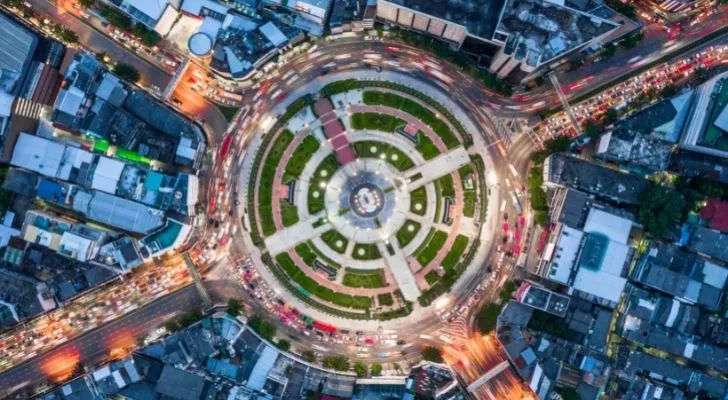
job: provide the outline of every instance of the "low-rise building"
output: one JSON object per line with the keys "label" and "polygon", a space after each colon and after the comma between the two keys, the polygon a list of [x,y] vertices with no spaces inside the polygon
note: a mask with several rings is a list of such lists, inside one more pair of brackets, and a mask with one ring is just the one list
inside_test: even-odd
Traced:
{"label": "low-rise building", "polygon": [[169,32],[177,17],[180,4],[183,0],[104,0],[104,2],[116,7],[131,17],[136,22],[145,25],[148,29],[153,30],[161,35],[165,35]]}
{"label": "low-rise building", "polygon": [[644,285],[674,297],[685,303],[698,305],[712,311],[717,311],[722,307],[723,299],[723,292],[728,276],[728,270],[722,266],[691,253],[669,245],[653,244],[638,261],[633,271],[631,279]]}
{"label": "low-rise building", "polygon": [[557,153],[548,157],[544,163],[544,183],[548,188],[567,187],[587,193],[599,199],[618,204],[638,204],[643,190],[647,188],[648,181],[638,176],[628,174],[561,153]]}
{"label": "low-rise building", "polygon": [[728,263],[728,235],[715,230],[700,226],[691,226],[689,233],[689,237],[687,243],[687,248],[694,252],[714,259],[724,263]]}
{"label": "low-rise building", "polygon": [[332,34],[336,34],[344,32],[358,32],[373,28],[376,15],[377,0],[336,0],[333,5],[328,24],[328,29]]}
{"label": "low-rise building", "polygon": [[334,0],[261,0],[261,6],[287,12],[291,14],[290,25],[316,36],[322,36],[324,32],[330,11]]}
{"label": "low-rise building", "polygon": [[576,228],[563,224],[557,224],[550,230],[550,236],[542,254],[537,270],[544,278],[568,287],[571,295],[585,298],[613,308],[618,303],[626,282],[625,274],[633,252],[628,244],[628,240],[632,226],[632,220],[592,207],[582,228]]}

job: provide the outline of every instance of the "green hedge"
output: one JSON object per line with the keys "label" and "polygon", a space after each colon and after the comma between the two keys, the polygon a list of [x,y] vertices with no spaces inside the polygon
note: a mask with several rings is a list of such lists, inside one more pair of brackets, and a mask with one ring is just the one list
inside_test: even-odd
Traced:
{"label": "green hedge", "polygon": [[354,89],[358,89],[375,87],[386,88],[408,94],[419,99],[433,108],[451,123],[459,133],[464,143],[465,147],[471,146],[473,142],[471,136],[464,128],[460,121],[454,117],[450,111],[438,102],[422,93],[406,86],[392,82],[372,80],[361,80],[349,79],[332,83],[325,86],[321,91],[322,95],[329,96],[334,94],[346,92]]}
{"label": "green hedge", "polygon": [[[469,164],[459,168],[459,173],[461,181],[461,185],[463,190],[463,215],[467,217],[473,217],[475,213],[475,207],[477,200],[477,191],[478,185],[477,178],[474,174],[473,167]],[[473,178],[473,189],[467,189],[465,185],[465,178],[471,174]]]}
{"label": "green hedge", "polygon": [[297,207],[288,203],[287,201],[282,201],[280,204],[281,208],[281,212],[282,222],[285,228],[293,225],[299,222],[299,219]]}
{"label": "green hedge", "polygon": [[436,231],[427,236],[429,240],[425,242],[424,246],[415,253],[415,256],[421,266],[425,267],[434,259],[439,251],[443,246],[448,238],[448,234],[442,231]]}
{"label": "green hedge", "polygon": [[[324,201],[325,190],[320,187],[321,182],[326,183],[340,166],[334,154],[330,154],[318,166],[309,181],[308,200],[308,208],[310,214],[315,214],[324,210],[325,206],[325,199]],[[317,190],[319,193],[319,197],[315,198],[312,194]],[[327,172],[326,178],[321,176],[322,170]]]}
{"label": "green hedge", "polygon": [[425,278],[428,284],[432,285],[440,279],[440,275],[436,272],[432,270],[426,274]]}
{"label": "green hedge", "polygon": [[480,191],[480,208],[479,221],[484,224],[487,214],[488,192],[485,177],[485,168],[483,158],[479,155],[471,155],[470,157],[473,164],[477,173],[478,184],[477,185]]}
{"label": "green hedge", "polygon": [[[372,243],[357,243],[354,247],[351,255],[353,259],[360,260],[371,260],[378,259],[382,257],[378,249],[376,244]],[[364,250],[364,254],[362,255],[359,254],[359,249]]]}
{"label": "green hedge", "polygon": [[[382,159],[382,155],[384,155],[384,160],[395,167],[400,171],[404,171],[414,167],[414,162],[403,152],[396,147],[386,143],[375,141],[362,141],[353,143],[353,149],[359,158],[377,158]],[[372,151],[372,147],[376,147],[376,151]],[[396,155],[396,161],[392,157]]]}
{"label": "green hedge", "polygon": [[451,197],[451,198],[455,196],[455,192],[452,175],[448,174],[444,175],[438,179],[440,193],[442,197]]}
{"label": "green hedge", "polygon": [[[346,249],[348,244],[348,240],[340,233],[334,229],[325,232],[321,235],[321,239],[332,249],[338,253],[343,254]],[[339,241],[343,242],[340,248],[335,245]]]}
{"label": "green hedge", "polygon": [[346,271],[343,278],[343,285],[348,287],[377,288],[386,287],[381,268],[364,274]]}
{"label": "green hedge", "polygon": [[[410,192],[410,197],[411,201],[410,208],[410,212],[422,216],[424,216],[427,210],[427,197],[426,190],[424,186],[422,186]],[[419,204],[417,203],[422,204],[422,210],[415,210],[415,204]]]}
{"label": "green hedge", "polygon": [[370,112],[366,112],[362,113],[356,113],[352,114],[351,119],[353,129],[360,130],[374,130],[392,133],[397,128],[406,124],[405,121],[393,116],[386,114]]}
{"label": "green hedge", "polygon": [[455,238],[452,246],[442,261],[442,265],[446,270],[451,269],[456,265],[467,246],[468,242],[468,237],[461,234]]}
{"label": "green hedge", "polygon": [[322,300],[344,307],[359,309],[369,309],[371,306],[372,298],[364,296],[352,296],[336,292],[326,287],[320,285],[297,267],[291,258],[287,253],[281,253],[275,257],[277,263],[283,269],[290,279],[297,283],[304,290]]}
{"label": "green hedge", "polygon": [[[399,230],[396,234],[397,239],[401,248],[403,248],[406,246],[414,239],[421,228],[421,224],[415,221],[407,220]],[[414,226],[414,230],[410,232],[407,228],[410,226]]]}
{"label": "green hedge", "polygon": [[308,135],[303,140],[294,151],[286,166],[285,171],[288,179],[298,178],[309,161],[315,152],[319,149],[320,145],[319,141],[312,136]]}
{"label": "green hedge", "polygon": [[283,130],[275,139],[270,149],[263,165],[260,171],[260,184],[258,188],[259,213],[261,224],[261,229],[264,236],[268,236],[276,232],[275,224],[273,219],[272,206],[273,187],[276,169],[280,163],[282,156],[295,137],[289,130]]}
{"label": "green hedge", "polygon": [[377,296],[378,298],[378,302],[380,306],[390,306],[394,304],[393,297],[391,293],[382,293]]}
{"label": "green hedge", "polygon": [[317,258],[316,254],[312,250],[307,243],[301,243],[296,245],[294,249],[298,256],[309,266],[313,267],[314,263]]}
{"label": "green hedge", "polygon": [[434,158],[441,154],[440,151],[434,143],[425,133],[419,132],[418,135],[418,143],[416,148],[422,155],[425,160],[429,160]]}
{"label": "green hedge", "polygon": [[460,141],[454,133],[450,129],[446,123],[427,108],[412,100],[393,93],[385,92],[367,91],[363,93],[363,100],[366,105],[381,105],[400,110],[417,118],[432,129],[443,141],[449,150],[461,145]]}

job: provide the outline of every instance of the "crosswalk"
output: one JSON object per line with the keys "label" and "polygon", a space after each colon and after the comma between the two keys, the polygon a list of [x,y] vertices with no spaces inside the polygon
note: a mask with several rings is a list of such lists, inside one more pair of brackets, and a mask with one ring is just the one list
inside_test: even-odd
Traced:
{"label": "crosswalk", "polygon": [[684,11],[688,8],[695,3],[695,0],[667,0],[660,3],[659,7],[665,11],[673,13]]}

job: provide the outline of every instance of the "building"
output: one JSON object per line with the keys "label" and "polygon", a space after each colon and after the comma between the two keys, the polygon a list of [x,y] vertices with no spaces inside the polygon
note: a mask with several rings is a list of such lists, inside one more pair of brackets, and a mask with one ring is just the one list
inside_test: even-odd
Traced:
{"label": "building", "polygon": [[113,155],[117,158],[148,165],[154,161],[194,169],[199,167],[205,146],[205,136],[197,124],[157,101],[148,94],[127,85],[105,69],[92,53],[80,52],[75,55],[65,74],[63,85],[55,102],[52,120],[56,128],[86,135],[87,146],[92,150]]}
{"label": "building", "polygon": [[28,74],[28,70],[34,53],[38,44],[38,37],[32,32],[22,26],[6,14],[0,14],[0,90],[12,95],[18,94]]}
{"label": "building", "polygon": [[98,254],[102,243],[106,238],[106,232],[81,224],[75,224],[70,221],[37,211],[30,211],[26,214],[23,226],[23,239],[30,243],[42,245],[70,258],[84,262],[94,259]]}
{"label": "building", "polygon": [[728,262],[728,234],[724,234],[719,231],[700,226],[692,226],[690,230],[690,235],[687,244],[687,248],[694,252],[717,260],[721,262]]}
{"label": "building", "polygon": [[722,158],[685,150],[680,150],[672,155],[670,161],[669,170],[682,176],[688,178],[693,178],[697,177],[719,182],[724,184],[728,184],[728,160]]}
{"label": "building", "polygon": [[515,298],[517,302],[542,311],[550,313],[563,318],[565,316],[569,306],[570,298],[546,289],[537,285],[524,281],[515,293]]}
{"label": "building", "polygon": [[616,366],[622,378],[633,381],[638,375],[648,375],[654,382],[679,387],[693,395],[701,393],[709,395],[715,398],[724,398],[728,393],[728,381],[708,375],[687,366],[682,365],[672,360],[651,355],[639,350],[632,350],[625,346],[618,350]]}
{"label": "building", "polygon": [[556,153],[548,157],[544,163],[544,185],[551,188],[566,187],[587,193],[598,199],[602,199],[609,202],[624,205],[638,204],[642,191],[648,187],[648,181],[640,177],[628,174],[609,168],[600,166],[581,159],[560,153]]}
{"label": "building", "polygon": [[628,302],[621,324],[622,336],[634,342],[678,356],[703,366],[715,369],[722,372],[728,370],[728,350],[707,342],[701,337],[694,335],[700,318],[700,311],[697,307],[685,304],[675,298],[669,298],[658,294],[654,294],[637,288],[630,288],[628,295]]}
{"label": "building", "polygon": [[723,297],[722,291],[728,277],[728,269],[694,254],[690,253],[669,245],[653,244],[637,263],[632,274],[632,279],[644,285],[660,291],[676,298],[688,304],[695,304],[706,308],[715,312],[721,308]]}
{"label": "building", "polygon": [[100,400],[104,398],[96,391],[91,378],[85,375],[74,379],[62,385],[48,393],[43,394],[39,396],[39,400]]}
{"label": "building", "polygon": [[554,2],[546,0],[500,0],[483,3],[474,1],[452,2],[435,2],[424,0],[379,0],[377,6],[377,17],[381,20],[434,36],[458,48],[484,46],[493,50],[489,69],[502,78],[519,69],[525,73],[532,73],[566,55],[583,49],[600,45],[620,26],[604,15],[612,10],[605,9],[600,12],[600,7],[590,1],[574,2]]}
{"label": "building", "polygon": [[334,2],[328,24],[328,29],[332,34],[336,34],[344,32],[358,32],[374,28],[374,20],[376,16],[376,12],[377,0],[336,0]]}
{"label": "building", "polygon": [[723,72],[702,84],[695,89],[695,97],[689,118],[680,140],[680,147],[692,151],[722,158],[728,157],[728,144],[723,138],[728,132],[728,72]]}
{"label": "building", "polygon": [[131,17],[134,21],[145,25],[148,29],[153,30],[163,36],[169,32],[177,17],[180,4],[182,0],[103,0],[107,3],[112,4]]}
{"label": "building", "polygon": [[701,219],[707,222],[710,228],[724,233],[728,233],[728,202],[717,199],[709,199],[707,203],[699,213]]}
{"label": "building", "polygon": [[633,221],[596,208],[591,208],[587,216],[583,228],[576,228],[563,224],[558,224],[552,229],[550,237],[542,254],[540,264],[537,270],[547,279],[568,287],[571,295],[582,297],[610,307],[616,306],[626,283],[624,275],[632,255],[632,249],[627,245]]}
{"label": "building", "polygon": [[291,18],[288,19],[290,25],[307,32],[315,36],[322,36],[324,32],[330,11],[334,0],[261,0],[261,6],[275,10],[281,10],[291,14]]}

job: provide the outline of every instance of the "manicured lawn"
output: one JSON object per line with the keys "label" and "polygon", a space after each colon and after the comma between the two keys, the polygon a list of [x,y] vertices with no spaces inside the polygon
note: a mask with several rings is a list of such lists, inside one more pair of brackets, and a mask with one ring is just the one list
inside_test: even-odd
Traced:
{"label": "manicured lawn", "polygon": [[291,226],[297,223],[299,220],[297,207],[288,203],[287,201],[282,201],[280,204],[281,208],[281,212],[282,222],[285,227]]}
{"label": "manicured lawn", "polygon": [[328,258],[318,247],[316,247],[312,241],[308,241],[307,243],[309,247],[316,255],[319,260],[320,261],[326,264],[331,267],[338,269],[340,269],[343,267],[341,265]]}
{"label": "manicured lawn", "polygon": [[[475,212],[475,208],[477,200],[477,191],[478,189],[476,176],[473,175],[473,167],[469,164],[460,168],[459,172],[463,189],[463,215],[467,217],[473,217]],[[472,187],[469,187],[466,183],[466,178],[471,177]]]}
{"label": "manicured lawn", "polygon": [[403,248],[412,241],[417,234],[421,228],[421,224],[415,221],[407,220],[403,226],[399,229],[396,235],[398,241],[401,248]]}
{"label": "manicured lawn", "polygon": [[368,244],[362,243],[358,243],[353,247],[352,257],[353,259],[362,260],[372,260],[381,258],[381,255],[375,243]]}
{"label": "manicured lawn", "polygon": [[320,285],[297,267],[291,258],[287,253],[281,253],[274,258],[281,269],[283,269],[290,279],[300,286],[302,290],[309,294],[313,295],[322,300],[327,301],[340,306],[358,309],[369,309],[371,306],[372,298],[364,296],[352,296],[336,292],[326,287]]}
{"label": "manicured lawn", "polygon": [[294,151],[285,168],[285,172],[289,179],[298,178],[308,162],[313,155],[320,147],[320,143],[314,137],[310,135],[303,139],[303,140]]}
{"label": "manicured lawn", "polygon": [[[328,156],[319,164],[309,182],[308,201],[309,214],[315,214],[323,210],[325,206],[324,199],[325,189],[321,188],[319,185],[327,183],[330,178],[333,174],[340,166],[333,153]],[[318,197],[315,197],[314,193],[319,193]]]}
{"label": "manicured lawn", "polygon": [[[427,208],[427,199],[426,190],[424,186],[410,192],[411,203],[410,206],[410,212],[422,216],[426,214]],[[417,204],[421,204],[422,208],[418,210],[416,207]]]}
{"label": "manicured lawn", "polygon": [[308,266],[313,266],[316,259],[316,254],[312,250],[307,243],[301,243],[296,245],[294,249],[295,251]]}
{"label": "manicured lawn", "polygon": [[289,130],[284,130],[274,141],[260,171],[259,202],[258,210],[261,222],[261,230],[264,236],[268,236],[276,232],[272,211],[272,192],[276,168],[280,163],[281,157],[294,138],[294,136]]}
{"label": "manicured lawn", "polygon": [[415,254],[416,258],[422,267],[426,267],[436,256],[439,251],[445,243],[448,237],[447,233],[440,231],[435,231],[431,236],[429,235],[428,239],[425,243],[423,248],[418,250]]}
{"label": "manicured lawn", "polygon": [[468,242],[468,237],[462,235],[458,235],[455,239],[452,246],[449,251],[444,258],[441,264],[446,270],[453,268],[458,262],[467,246]]}
{"label": "manicured lawn", "polygon": [[450,129],[447,124],[427,108],[412,100],[393,93],[367,91],[363,93],[363,100],[365,104],[372,105],[382,105],[401,110],[417,118],[432,129],[443,141],[449,150],[461,144],[458,138]]}
{"label": "manicured lawn", "polygon": [[438,273],[433,270],[432,270],[425,275],[425,278],[428,284],[431,285],[432,285],[440,279],[440,277]]}
{"label": "manicured lawn", "polygon": [[359,158],[378,158],[386,161],[400,171],[404,171],[413,167],[414,163],[406,154],[397,148],[386,143],[374,141],[363,141],[352,144],[355,152]]}
{"label": "manicured lawn", "polygon": [[419,139],[416,148],[422,155],[425,160],[429,160],[436,157],[436,156],[440,155],[440,151],[434,143],[425,133],[419,132],[418,135]]}
{"label": "manicured lawn", "polygon": [[441,197],[455,197],[455,192],[452,175],[448,174],[444,175],[438,179]]}
{"label": "manicured lawn", "polygon": [[338,253],[343,254],[346,249],[348,244],[348,240],[344,236],[334,229],[322,233],[321,239],[332,249]]}
{"label": "manicured lawn", "polygon": [[343,285],[350,287],[373,288],[380,288],[385,286],[382,270],[374,270],[364,274],[362,273],[354,273],[347,270],[343,278]]}
{"label": "manicured lawn", "polygon": [[353,129],[360,130],[375,130],[389,133],[394,132],[397,127],[404,126],[406,122],[396,117],[390,115],[377,113],[366,112],[364,113],[358,113],[352,114],[351,119]]}
{"label": "manicured lawn", "polygon": [[380,306],[390,306],[394,303],[392,295],[389,293],[378,294],[378,302]]}

